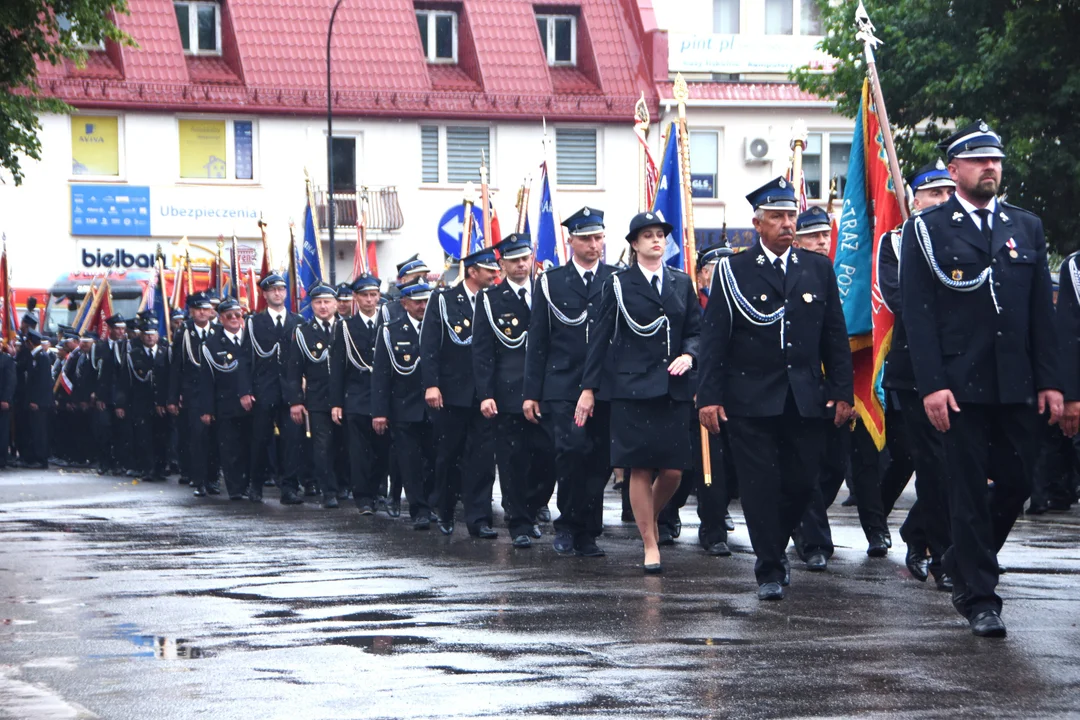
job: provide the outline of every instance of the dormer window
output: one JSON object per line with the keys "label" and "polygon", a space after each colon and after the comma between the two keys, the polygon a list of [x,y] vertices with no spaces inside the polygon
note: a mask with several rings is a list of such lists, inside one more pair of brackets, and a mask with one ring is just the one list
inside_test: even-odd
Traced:
{"label": "dormer window", "polygon": [[427,62],[432,63],[453,64],[457,63],[458,49],[458,17],[456,12],[437,10],[417,10],[416,14],[422,45]]}
{"label": "dormer window", "polygon": [[576,66],[576,58],[577,18],[573,15],[557,15],[544,14],[536,16],[540,37],[547,61],[548,66]]}
{"label": "dormer window", "polygon": [[199,0],[178,0],[174,4],[183,49],[186,54],[197,55],[221,55],[221,33],[220,10],[218,3]]}

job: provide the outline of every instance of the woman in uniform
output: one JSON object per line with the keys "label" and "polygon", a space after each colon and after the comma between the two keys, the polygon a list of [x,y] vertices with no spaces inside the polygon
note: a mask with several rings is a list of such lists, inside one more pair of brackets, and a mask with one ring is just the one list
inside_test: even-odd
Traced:
{"label": "woman in uniform", "polygon": [[626,238],[631,248],[631,265],[605,281],[599,317],[590,335],[582,385],[583,389],[576,408],[575,421],[581,427],[591,415],[597,391],[611,399],[610,449],[612,466],[630,468],[630,498],[635,520],[644,543],[644,570],[648,575],[662,572],[658,542],[657,515],[680,484],[683,470],[692,466],[689,430],[694,389],[690,372],[695,364],[701,320],[697,298],[690,276],[663,264],[666,238],[674,228],[659,216],[649,212],[635,215]]}

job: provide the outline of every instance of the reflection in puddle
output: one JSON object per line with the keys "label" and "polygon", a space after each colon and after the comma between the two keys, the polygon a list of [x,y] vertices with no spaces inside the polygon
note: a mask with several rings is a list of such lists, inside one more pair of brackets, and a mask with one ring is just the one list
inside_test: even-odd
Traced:
{"label": "reflection in puddle", "polygon": [[152,657],[157,659],[172,660],[201,659],[210,655],[201,648],[193,645],[190,640],[171,637],[142,635],[130,637],[137,646],[149,648],[147,652],[140,652],[137,656]]}
{"label": "reflection in puddle", "polygon": [[375,654],[392,654],[396,646],[422,646],[432,643],[429,639],[417,636],[365,635],[355,635],[351,636],[339,636],[325,640],[326,644],[350,646]]}

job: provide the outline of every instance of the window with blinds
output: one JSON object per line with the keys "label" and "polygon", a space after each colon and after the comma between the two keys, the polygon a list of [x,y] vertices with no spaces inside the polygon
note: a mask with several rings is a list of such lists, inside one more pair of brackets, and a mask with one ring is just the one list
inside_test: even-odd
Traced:
{"label": "window with blinds", "polygon": [[489,167],[491,163],[490,142],[490,129],[486,127],[446,127],[446,148],[447,182],[451,184],[462,184],[469,181],[479,182],[479,168],[481,164],[481,152],[487,160]]}
{"label": "window with blinds", "polygon": [[439,183],[439,158],[438,143],[439,129],[435,126],[421,126],[422,171],[422,183]]}
{"label": "window with blinds", "polygon": [[595,129],[576,129],[556,128],[556,157],[557,181],[560,186],[570,185],[589,186],[597,186],[597,134]]}

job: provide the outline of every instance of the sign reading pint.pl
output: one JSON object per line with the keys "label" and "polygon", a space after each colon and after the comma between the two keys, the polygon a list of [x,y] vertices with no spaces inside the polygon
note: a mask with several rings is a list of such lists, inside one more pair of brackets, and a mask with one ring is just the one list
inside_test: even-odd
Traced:
{"label": "sign reading pint.pl", "polygon": [[220,235],[247,238],[260,238],[258,221],[262,204],[261,191],[255,188],[179,187],[154,187],[113,184],[72,184],[71,189],[71,234],[79,236],[205,237],[214,238]]}

